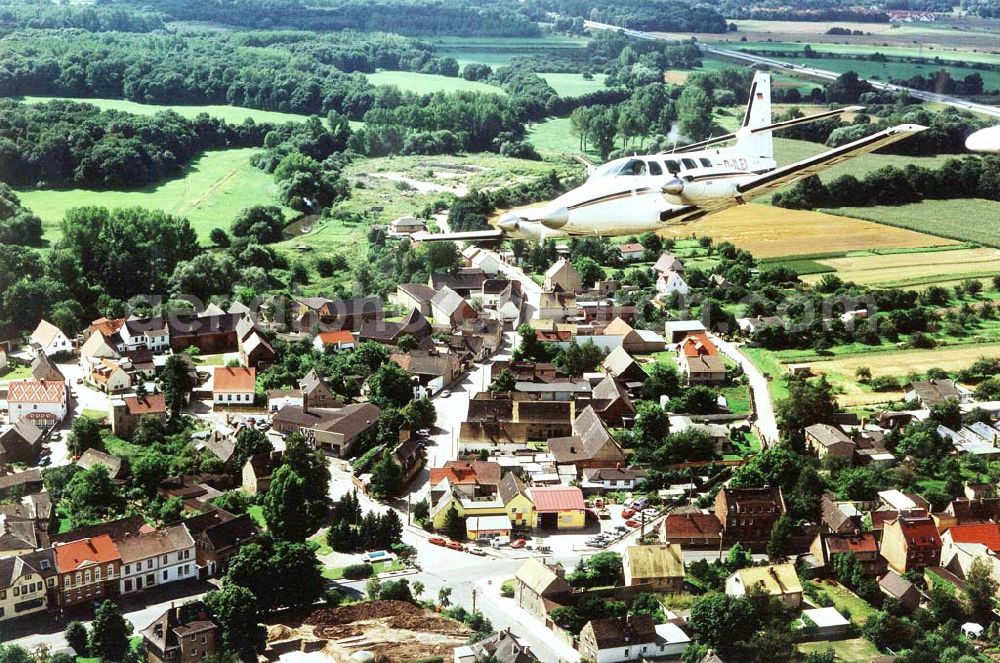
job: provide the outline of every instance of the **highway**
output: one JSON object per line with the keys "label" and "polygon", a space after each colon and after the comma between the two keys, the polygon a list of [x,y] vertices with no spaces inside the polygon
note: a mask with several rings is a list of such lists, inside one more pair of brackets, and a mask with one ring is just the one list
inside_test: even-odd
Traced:
{"label": "highway", "polygon": [[[804,66],[786,62],[769,57],[751,54],[701,43],[697,46],[705,53],[719,57],[731,59],[751,64],[760,64],[794,74],[822,80],[835,80],[841,74],[832,71],[809,66]],[[904,92],[914,98],[924,101],[931,101],[978,113],[1000,118],[1000,108],[991,105],[981,104],[955,97],[874,80],[867,80],[875,89],[894,92]],[[590,21],[583,21],[586,28],[616,30],[629,36],[640,39],[668,41],[673,42],[677,40],[652,33],[620,28],[609,24]]]}

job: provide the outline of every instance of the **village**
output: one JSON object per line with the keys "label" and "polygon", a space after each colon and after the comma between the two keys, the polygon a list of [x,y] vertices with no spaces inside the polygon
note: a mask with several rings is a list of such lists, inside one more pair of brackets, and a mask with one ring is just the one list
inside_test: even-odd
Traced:
{"label": "village", "polygon": [[[956,500],[893,487],[859,499],[815,494],[815,519],[802,518],[802,488],[774,478],[781,451],[779,421],[787,422],[766,378],[740,349],[760,328],[784,323],[774,316],[736,319],[736,327],[720,333],[708,319],[669,319],[658,329],[646,329],[640,307],[622,303],[621,292],[643,288],[610,279],[585,281],[563,246],[544,273],[528,273],[511,252],[466,247],[459,268],[432,274],[426,283],[403,283],[387,298],[270,297],[253,308],[236,300],[225,310],[213,304],[194,314],[96,320],[73,338],[43,319],[29,338],[8,340],[0,354],[0,403],[6,414],[0,433],[0,629],[16,639],[46,614],[64,621],[109,598],[128,600],[151,663],[214,654],[222,643],[221,628],[198,609],[173,607],[218,587],[233,557],[272,528],[260,509],[301,447],[324,454],[335,511],[352,495],[364,509],[399,519],[398,550],[338,551],[329,521],[331,550],[320,556],[331,585],[360,596],[364,580],[348,578],[348,569],[361,563],[388,569],[379,576],[440,590],[490,619],[498,634],[454,650],[454,661],[576,661],[694,660],[685,651],[709,641],[696,598],[713,589],[733,599],[761,598],[789,624],[794,641],[808,643],[867,642],[875,608],[905,616],[934,601],[937,587],[959,594],[986,562],[988,579],[1000,581],[1000,501],[991,483],[968,481]],[[995,403],[976,403],[970,390],[948,377],[914,380],[907,388],[906,407],[866,416],[836,411],[810,413],[801,431],[802,450],[827,469],[878,472],[907,462],[898,438],[911,425],[930,425],[957,455],[988,459],[1000,452]],[[665,250],[653,256],[638,242],[617,246],[621,264],[646,263],[653,304],[693,295],[682,260]],[[374,366],[325,374],[315,367],[282,388],[263,385],[261,373],[289,359],[289,348]],[[85,477],[90,494],[135,490],[111,519],[82,513],[74,498]],[[144,445],[167,444],[187,460],[153,468]],[[423,224],[405,217],[388,227],[389,233],[419,238]],[[789,367],[789,384],[811,385],[808,364]],[[709,647],[701,661],[740,660],[722,647]],[[328,644],[313,632],[293,641],[311,652]],[[982,636],[984,626],[969,618],[960,628],[971,642]],[[25,639],[64,648],[60,632]],[[842,322],[865,319],[864,309],[843,312]],[[277,659],[286,643],[270,642],[266,654]],[[709,288],[727,288],[726,279],[714,273]]]}

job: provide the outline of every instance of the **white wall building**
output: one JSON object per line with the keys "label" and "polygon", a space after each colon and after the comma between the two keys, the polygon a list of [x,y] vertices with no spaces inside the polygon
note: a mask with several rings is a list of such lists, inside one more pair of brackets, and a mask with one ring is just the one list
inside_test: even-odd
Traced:
{"label": "white wall building", "polygon": [[195,557],[195,542],[182,524],[146,534],[127,536],[117,544],[122,560],[120,590],[122,594],[137,592],[156,586],[197,577],[197,567]]}
{"label": "white wall building", "polygon": [[51,323],[42,319],[30,336],[29,353],[34,356],[40,353],[49,356],[72,351],[72,344],[68,338],[61,330]]}

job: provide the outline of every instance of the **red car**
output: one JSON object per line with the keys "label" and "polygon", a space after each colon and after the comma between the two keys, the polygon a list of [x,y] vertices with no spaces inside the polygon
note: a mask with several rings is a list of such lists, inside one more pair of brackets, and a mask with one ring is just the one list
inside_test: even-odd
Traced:
{"label": "red car", "polygon": [[463,551],[465,550],[464,546],[460,543],[455,541],[450,541],[446,544],[449,549],[459,551]]}
{"label": "red car", "polygon": [[629,527],[632,528],[637,528],[641,525],[638,521],[629,519],[631,520],[626,520],[625,524]]}
{"label": "red car", "polygon": [[433,537],[429,539],[429,543],[440,546],[446,546],[448,542],[444,539],[439,537]]}
{"label": "red car", "polygon": [[630,508],[625,508],[622,513],[622,517],[625,519],[629,519],[636,514],[635,510]]}
{"label": "red car", "polygon": [[527,543],[525,539],[514,539],[510,544],[510,548],[517,549],[524,548]]}

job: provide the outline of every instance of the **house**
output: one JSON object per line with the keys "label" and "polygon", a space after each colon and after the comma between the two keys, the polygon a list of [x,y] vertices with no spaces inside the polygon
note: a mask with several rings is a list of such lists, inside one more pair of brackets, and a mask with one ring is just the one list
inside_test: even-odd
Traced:
{"label": "house", "polygon": [[606,337],[621,337],[620,345],[623,349],[632,354],[649,354],[665,350],[665,341],[663,337],[649,330],[636,330],[620,317],[615,319],[604,328],[602,335]]}
{"label": "house", "polygon": [[292,328],[302,331],[309,331],[318,325],[325,330],[341,329],[358,330],[366,322],[382,319],[382,305],[379,297],[369,297],[335,300],[319,297],[301,297],[292,299],[290,306],[293,319]]}
{"label": "house", "polygon": [[463,368],[461,359],[457,354],[451,353],[442,354],[435,351],[414,350],[406,353],[394,353],[390,355],[390,360],[395,362],[414,378],[414,398],[429,397],[439,392],[449,385],[459,377]]}
{"label": "house", "polygon": [[817,423],[805,428],[805,441],[821,459],[827,456],[849,459],[853,457],[857,444],[837,427],[823,423]]}
{"label": "house", "polygon": [[506,511],[503,503],[498,493],[476,494],[470,494],[456,487],[451,486],[447,479],[439,483],[432,495],[441,495],[438,499],[430,504],[430,519],[435,529],[440,530],[444,527],[449,511],[454,508],[459,517],[465,519],[473,517],[500,516],[506,517]]}
{"label": "house", "polygon": [[880,591],[886,596],[899,601],[902,606],[908,610],[914,610],[919,606],[920,600],[920,593],[916,586],[911,583],[895,571],[890,569],[884,576],[879,579],[878,583]]}
{"label": "house", "polygon": [[460,295],[454,290],[446,286],[435,294],[431,301],[431,306],[433,322],[437,324],[456,326],[464,320],[478,317],[476,310]]}
{"label": "house", "polygon": [[313,407],[304,401],[303,407],[287,406],[275,413],[272,419],[273,428],[284,435],[296,432],[302,433],[309,441],[325,451],[342,458],[350,457],[352,451],[359,440],[376,426],[380,409],[372,403],[357,403],[338,408],[323,408]]}
{"label": "house", "polygon": [[611,617],[592,620],[585,624],[580,633],[578,649],[582,659],[599,663],[639,662],[660,655],[657,649],[657,634],[652,618],[645,614],[626,617]]}
{"label": "house", "polygon": [[685,565],[681,545],[674,543],[669,544],[637,545],[627,546],[622,557],[625,585],[649,585],[652,591],[672,593],[680,593],[683,589],[685,573]]}
{"label": "house", "polygon": [[267,492],[273,474],[282,463],[283,455],[279,450],[254,454],[247,460],[242,470],[242,489],[251,495]]}
{"label": "house", "polygon": [[[266,339],[263,334],[257,331],[252,331],[245,337],[240,337],[238,346],[240,361],[243,366],[258,368],[265,368],[275,361],[276,354],[271,345]],[[247,316],[244,320],[251,320]]]}
{"label": "house", "polygon": [[67,401],[68,391],[64,381],[42,381],[28,379],[8,382],[8,423],[15,424],[23,420],[45,430],[52,428],[64,419],[67,413]]}
{"label": "house", "polygon": [[42,448],[43,431],[26,420],[22,420],[0,433],[0,468],[5,464],[18,463],[29,465],[36,465]]}
{"label": "house", "polygon": [[690,335],[699,336],[703,336],[707,334],[707,330],[704,325],[700,320],[669,320],[665,322],[665,339],[667,343],[675,344],[680,342]]}
{"label": "house", "polygon": [[835,607],[827,607],[806,609],[802,611],[802,621],[810,627],[810,635],[818,639],[839,639],[848,634],[852,629],[852,623],[838,612]]}
{"label": "house", "polygon": [[970,396],[968,390],[960,387],[951,379],[931,379],[924,381],[913,381],[906,387],[904,395],[905,400],[916,400],[924,408],[929,408],[934,405],[942,404],[949,400],[954,400],[960,403],[969,402]]}
{"label": "house", "polygon": [[862,530],[862,514],[852,503],[839,503],[834,500],[834,495],[825,492],[820,499],[821,521],[823,525],[828,531],[838,534],[848,534]]}
{"label": "house", "polygon": [[604,422],[610,426],[617,427],[623,427],[635,417],[635,407],[623,385],[611,375],[606,375],[593,389],[591,396],[591,403],[593,408]]}
{"label": "house", "polygon": [[517,529],[526,529],[532,527],[534,506],[526,486],[515,472],[507,472],[500,481],[498,488],[498,493],[503,504],[512,528]]}
{"label": "house", "polygon": [[722,526],[715,514],[705,509],[701,509],[693,506],[681,506],[670,511],[664,521],[661,531],[661,538],[666,543],[678,543],[684,548],[707,549],[717,549],[721,545],[722,535]]}
{"label": "house", "polygon": [[824,532],[817,534],[809,549],[815,560],[823,567],[830,570],[834,555],[839,554],[851,554],[860,562],[866,576],[877,577],[884,573],[886,565],[885,561],[879,553],[879,541],[876,533],[858,531],[850,533],[839,534]]}
{"label": "house", "polygon": [[124,480],[128,473],[128,468],[126,462],[122,458],[91,448],[85,451],[77,461],[76,465],[80,468],[86,470],[92,469],[98,465],[102,465],[107,469],[109,477],[116,481],[120,481]]}
{"label": "house", "polygon": [[535,382],[519,381],[515,383],[514,392],[518,397],[531,400],[552,401],[572,401],[589,397],[592,393],[590,382],[582,379],[569,380],[549,382]]}
{"label": "house", "polygon": [[572,423],[572,436],[548,439],[548,449],[557,464],[573,465],[580,471],[590,468],[614,468],[625,465],[627,461],[624,451],[614,439],[607,426],[592,407],[588,405]]}
{"label": "house", "polygon": [[760,330],[772,327],[781,327],[785,326],[785,321],[779,316],[758,316],[752,317],[736,318],[737,325],[741,332],[751,336]]}
{"label": "house", "polygon": [[501,466],[495,462],[485,461],[450,460],[442,468],[431,468],[429,482],[433,495],[434,488],[447,478],[450,486],[458,487],[470,495],[483,495],[496,493],[501,483]]}
{"label": "house", "polygon": [[637,467],[629,467],[623,468],[616,467],[612,468],[587,468],[582,471],[584,480],[582,486],[586,488],[597,487],[603,492],[612,491],[632,491],[645,481],[646,471]]}
{"label": "house", "polygon": [[314,368],[309,371],[298,383],[304,407],[334,408],[343,406],[343,401],[335,394],[326,381]]}
{"label": "house", "polygon": [[572,588],[565,579],[565,572],[561,566],[549,565],[536,558],[531,558],[519,567],[514,577],[514,601],[518,606],[545,622],[549,609],[567,603],[572,595]]}
{"label": "house", "polygon": [[124,391],[132,387],[132,378],[120,362],[107,359],[98,359],[92,366],[88,378],[89,382],[102,392],[110,394]]}
{"label": "house", "polygon": [[577,486],[565,486],[542,487],[537,486],[529,489],[528,494],[534,506],[536,518],[534,527],[541,529],[579,529],[585,527],[585,505],[582,492]]}
{"label": "house", "polygon": [[256,368],[228,367],[215,367],[213,374],[213,403],[217,405],[253,405],[256,391]]}
{"label": "house", "polygon": [[520,283],[516,281],[511,281],[500,294],[496,302],[495,307],[496,317],[502,322],[504,326],[514,330],[520,323],[524,314],[525,300]]}
{"label": "house", "polygon": [[502,263],[500,259],[491,251],[480,249],[467,260],[468,266],[478,269],[491,276],[497,274],[501,271]]}
{"label": "house", "polygon": [[56,570],[53,552],[51,548],[36,551],[0,560],[0,622],[14,618],[46,610],[49,606],[49,595],[56,585]]}
{"label": "house", "polygon": [[203,579],[220,575],[225,571],[229,559],[245,544],[254,542],[258,536],[258,532],[250,516],[246,514],[236,516],[220,509],[216,508],[186,520],[182,523],[196,542],[196,561],[198,568],[199,578]]}
{"label": "house", "polygon": [[567,258],[559,258],[544,274],[543,290],[548,291],[552,291],[558,289],[567,292],[575,292],[583,289],[580,276],[573,265]]}
{"label": "house", "polygon": [[400,485],[405,487],[414,477],[424,465],[424,455],[423,448],[417,444],[416,440],[411,439],[399,443],[391,452],[390,459],[400,468]]}
{"label": "house", "polygon": [[881,554],[887,561],[890,568],[901,574],[911,570],[921,570],[928,566],[939,566],[942,548],[941,539],[932,519],[926,516],[913,516],[899,515],[895,519],[884,522],[881,544]]}
{"label": "house", "polygon": [[557,322],[562,322],[580,317],[581,311],[578,305],[575,291],[569,291],[558,288],[553,290],[543,290],[540,294],[537,315],[538,320],[549,320]]}
{"label": "house", "polygon": [[25,471],[4,474],[0,468],[0,499],[8,497],[12,493],[16,493],[20,495],[29,495],[40,492],[43,488],[42,472],[40,468],[33,468]]}
{"label": "house", "polygon": [[[597,329],[605,326],[616,318],[620,318],[630,324],[635,324],[637,310],[635,305],[627,304],[620,304],[610,299],[603,299],[595,301],[586,300],[577,302],[583,323],[595,326]],[[612,283],[617,284],[617,282],[609,282],[599,281],[598,285]]]}
{"label": "house", "polygon": [[177,606],[172,605],[146,628],[140,631],[149,663],[197,663],[218,653],[221,636],[219,626],[213,621],[204,605],[200,600]]}
{"label": "house", "polygon": [[126,536],[117,543],[122,565],[119,590],[123,595],[178,581],[197,578],[195,543],[187,529],[182,525],[173,525],[162,529],[134,536]]}
{"label": "house", "polygon": [[688,295],[690,291],[689,285],[686,282],[681,274],[677,272],[667,272],[659,275],[656,284],[656,289],[659,294],[663,296],[669,296],[676,293],[682,296]]}
{"label": "house", "polygon": [[109,536],[112,541],[116,542],[128,536],[134,536],[149,529],[144,518],[140,515],[119,518],[111,521],[76,528],[68,532],[51,535],[52,543],[70,543],[82,539]]}
{"label": "house", "polygon": [[758,588],[768,595],[776,599],[786,608],[797,608],[801,607],[803,589],[793,564],[787,563],[756,567],[750,567],[738,570],[726,580],[725,593],[732,596],[745,596],[754,588]]}
{"label": "house", "polygon": [[680,343],[678,347],[678,365],[686,377],[688,384],[722,384],[726,378],[726,368],[715,345],[706,334],[689,334]]}
{"label": "house", "polygon": [[659,257],[653,266],[653,270],[659,275],[665,274],[671,272],[684,274],[685,269],[682,262],[675,256],[669,253],[664,252]]}
{"label": "house", "polygon": [[8,558],[30,553],[39,548],[45,539],[43,527],[40,531],[33,520],[0,513],[0,559]]}
{"label": "house", "polygon": [[45,381],[64,382],[66,379],[63,374],[51,360],[48,356],[43,353],[39,353],[31,362],[31,374],[33,379],[39,381]]}
{"label": "house", "polygon": [[978,559],[986,562],[990,568],[990,576],[996,581],[1000,582],[1000,559],[983,544],[975,543],[956,543],[947,538],[947,531],[942,536],[943,541],[942,558],[942,567],[963,580],[967,579],[973,563]]}
{"label": "house", "polygon": [[[132,316],[125,320],[118,331],[121,341],[120,352],[131,351],[144,348],[156,352],[161,352],[171,348],[170,331],[168,324],[163,318],[140,318]],[[180,320],[176,321],[180,324]]]}
{"label": "house", "polygon": [[627,243],[621,245],[618,247],[620,256],[624,261],[629,262],[641,260],[644,254],[644,247],[638,243]]}
{"label": "house", "polygon": [[401,338],[407,335],[411,336],[419,342],[429,338],[432,332],[432,325],[417,309],[413,309],[410,313],[399,322],[390,322],[381,319],[377,320],[365,321],[362,325],[357,337],[360,342],[373,341],[389,345],[396,345]]}
{"label": "house", "polygon": [[992,556],[1000,552],[1000,526],[996,523],[978,523],[976,524],[963,524],[951,526],[941,534],[942,546],[958,544],[981,544]]}
{"label": "house", "polygon": [[519,638],[508,629],[504,629],[483,640],[454,648],[454,663],[482,663],[488,661],[496,663],[539,663],[539,660]]}
{"label": "house", "polygon": [[748,488],[733,488],[725,487],[717,493],[715,503],[715,514],[722,526],[724,537],[727,541],[747,543],[761,543],[768,542],[773,525],[786,510],[780,487]]}
{"label": "house", "polygon": [[431,301],[437,293],[435,289],[425,284],[419,283],[408,283],[398,285],[394,297],[394,303],[403,310],[418,310],[423,316],[432,316]]}
{"label": "house", "polygon": [[58,575],[56,596],[58,607],[65,608],[82,603],[95,603],[117,593],[117,584],[121,571],[121,559],[117,546],[109,535],[102,535],[54,545],[54,556]]}
{"label": "house", "polygon": [[392,233],[398,235],[407,235],[427,229],[425,222],[413,216],[403,216],[394,220],[389,224],[389,228]]}
{"label": "house", "polygon": [[87,361],[99,359],[116,359],[121,356],[116,346],[122,341],[119,336],[116,343],[111,337],[106,335],[100,331],[93,331],[80,348],[80,355],[82,360]]}
{"label": "house", "polygon": [[72,352],[72,344],[66,334],[53,324],[43,319],[39,323],[29,338],[29,353],[33,356],[43,354],[49,357],[62,353]]}
{"label": "house", "polygon": [[165,423],[167,418],[167,410],[165,397],[163,393],[130,396],[112,400],[110,406],[110,420],[113,433],[123,439],[131,439],[135,429],[142,417],[151,417]]}
{"label": "house", "polygon": [[434,273],[429,277],[428,284],[435,292],[447,287],[455,291],[464,298],[470,298],[473,294],[481,292],[483,284],[488,277],[482,269],[474,268],[461,268],[454,272]]}
{"label": "house", "polygon": [[572,434],[572,417],[575,410],[574,401],[527,401],[513,400],[507,395],[479,392],[469,402],[466,418],[461,427],[459,439],[466,443],[487,444],[501,442],[524,442]]}
{"label": "house", "polygon": [[622,347],[616,347],[610,351],[602,362],[602,367],[606,372],[617,380],[626,384],[632,382],[641,383],[645,381],[647,374],[628,352]]}
{"label": "house", "polygon": [[466,518],[466,529],[467,537],[471,540],[482,538],[509,537],[513,529],[513,525],[510,519],[507,515],[501,514],[499,515],[477,516],[470,516]]}

